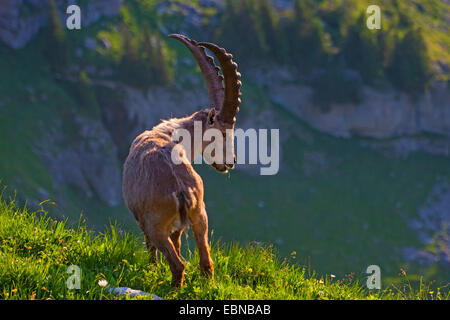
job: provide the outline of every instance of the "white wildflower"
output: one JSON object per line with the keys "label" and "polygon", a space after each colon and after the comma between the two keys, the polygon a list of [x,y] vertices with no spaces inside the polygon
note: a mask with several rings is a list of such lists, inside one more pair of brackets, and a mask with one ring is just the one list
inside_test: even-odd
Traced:
{"label": "white wildflower", "polygon": [[99,286],[102,287],[106,287],[108,284],[107,280],[99,280],[98,283]]}

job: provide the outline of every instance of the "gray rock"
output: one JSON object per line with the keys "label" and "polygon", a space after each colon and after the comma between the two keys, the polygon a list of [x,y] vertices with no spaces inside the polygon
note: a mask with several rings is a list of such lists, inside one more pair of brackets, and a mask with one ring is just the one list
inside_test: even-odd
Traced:
{"label": "gray rock", "polygon": [[96,49],[97,48],[97,44],[96,40],[95,40],[91,38],[88,38],[84,39],[84,47],[92,51]]}
{"label": "gray rock", "polygon": [[[383,139],[415,135],[425,132],[444,135],[450,139],[450,90],[444,82],[437,82],[431,90],[415,100],[404,93],[399,93],[392,89],[383,92],[367,86],[363,86],[363,102],[357,105],[351,104],[332,104],[326,112],[314,104],[312,97],[313,91],[309,86],[287,82],[286,76],[275,72],[263,72],[259,69],[255,71],[251,70],[245,73],[258,83],[264,82],[269,90],[269,95],[273,101],[280,105],[316,129],[340,137],[346,137],[357,136]],[[345,77],[358,78],[355,74],[347,72]]]}
{"label": "gray rock", "polygon": [[433,242],[436,249],[436,253],[432,253],[419,248],[408,247],[403,249],[403,255],[409,260],[416,261],[422,264],[429,264],[436,261],[440,263],[444,266],[450,268],[450,236],[448,232],[450,228],[450,186],[446,183],[442,183],[435,186],[432,190],[424,205],[419,210],[417,218],[408,223],[410,228],[417,231],[419,239],[425,246]]}
{"label": "gray rock", "polygon": [[429,252],[421,249],[419,249],[412,247],[402,248],[402,255],[409,261],[414,261],[422,265],[428,266],[429,265],[435,261],[435,258],[432,253]]}
{"label": "gray rock", "polygon": [[35,142],[33,150],[36,154],[40,155],[50,172],[56,185],[71,184],[76,186],[83,190],[88,198],[96,195],[103,201],[112,207],[120,204],[122,199],[121,192],[121,182],[120,165],[117,160],[117,150],[108,132],[99,121],[75,115],[74,120],[79,131],[70,135],[72,140],[74,135],[79,137],[75,140],[67,144],[68,137],[64,136],[61,123],[45,133],[41,139]]}
{"label": "gray rock", "polygon": [[[40,29],[49,23],[49,6],[48,1],[38,0],[0,0],[0,40],[13,48],[22,48],[38,33]],[[122,2],[121,0],[97,0],[86,2],[86,6],[80,6],[82,17],[81,16],[82,27],[87,26],[97,21],[103,16],[114,16],[119,13]],[[81,1],[71,0],[54,0],[59,11],[59,15],[63,26],[65,26],[66,10],[69,5],[82,3]]]}
{"label": "gray rock", "polygon": [[127,295],[131,297],[142,296],[152,296],[154,301],[155,300],[163,300],[162,298],[154,294],[152,294],[139,290],[132,289],[127,287],[109,287],[109,292],[112,292],[113,294],[120,295]]}

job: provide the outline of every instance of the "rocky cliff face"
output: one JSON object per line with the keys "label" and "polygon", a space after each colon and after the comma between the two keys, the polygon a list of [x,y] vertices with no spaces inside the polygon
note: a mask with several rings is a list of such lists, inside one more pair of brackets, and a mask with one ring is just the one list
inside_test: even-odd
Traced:
{"label": "rocky cliff face", "polygon": [[448,183],[442,183],[435,186],[428,197],[426,202],[419,210],[418,217],[408,222],[409,227],[417,231],[422,245],[429,245],[436,242],[436,252],[433,254],[423,249],[411,247],[404,248],[402,252],[406,259],[416,261],[422,264],[428,265],[434,262],[439,262],[448,268],[450,267],[450,235],[448,231],[450,227],[450,189]]}
{"label": "rocky cliff face", "polygon": [[252,78],[257,79],[260,85],[267,86],[272,101],[284,107],[317,129],[328,133],[334,136],[344,137],[359,136],[383,139],[418,134],[426,132],[444,135],[450,138],[450,91],[447,85],[441,82],[436,83],[431,90],[418,98],[414,98],[404,93],[398,92],[392,89],[381,91],[369,87],[363,86],[363,102],[357,105],[351,104],[332,104],[326,112],[314,104],[312,97],[313,91],[310,87],[293,83],[294,76],[288,71],[278,68],[272,68],[270,72],[264,73],[257,70],[248,73]]}
{"label": "rocky cliff face", "polygon": [[[363,88],[363,102],[359,104],[332,104],[326,112],[313,103],[313,89],[300,84],[295,84],[294,75],[290,72],[281,68],[272,68],[270,72],[265,73],[258,70],[249,71],[249,76],[263,86],[267,87],[270,98],[273,102],[281,106],[316,129],[338,137],[350,137],[355,136],[379,139],[370,146],[387,147],[386,139],[394,139],[390,146],[401,154],[417,151],[423,151],[435,154],[450,155],[450,91],[447,85],[441,82],[436,83],[430,91],[417,98],[389,89],[385,91],[381,91],[365,86]],[[436,134],[442,137],[437,141],[422,137],[412,138],[424,133]]]}
{"label": "rocky cliff face", "polygon": [[312,104],[311,97],[312,92],[310,88],[296,85],[278,86],[271,91],[274,99],[280,102],[293,112],[316,128],[336,136],[349,137],[353,135],[357,135],[378,138],[387,138],[418,134],[424,132],[442,134],[450,137],[450,92],[443,83],[438,83],[432,90],[416,100],[404,94],[392,91],[386,92],[377,91],[371,88],[365,87],[363,92],[364,102],[358,105],[332,105],[329,111],[324,112]]}
{"label": "rocky cliff face", "polygon": [[[23,48],[39,31],[43,27],[49,22],[49,2],[45,0],[0,0],[0,40],[13,48]],[[82,16],[81,21],[83,26],[89,25],[97,21],[103,16],[113,16],[118,14],[121,4],[121,0],[108,0],[86,1],[81,4],[81,1],[73,0],[55,0],[55,4],[59,10],[60,17],[65,26],[66,9],[69,5],[74,4],[80,5]]]}
{"label": "rocky cliff face", "polygon": [[[95,196],[109,206],[114,207],[121,203],[121,165],[117,159],[117,147],[113,142],[109,133],[102,123],[78,114],[74,114],[73,121],[78,131],[70,134],[78,137],[67,143],[68,137],[64,136],[63,131],[64,122],[60,121],[52,128],[45,132],[41,140],[35,141],[33,151],[40,156],[48,169],[56,186],[71,185],[80,188],[88,198]],[[64,199],[60,198],[58,202],[64,205]]]}

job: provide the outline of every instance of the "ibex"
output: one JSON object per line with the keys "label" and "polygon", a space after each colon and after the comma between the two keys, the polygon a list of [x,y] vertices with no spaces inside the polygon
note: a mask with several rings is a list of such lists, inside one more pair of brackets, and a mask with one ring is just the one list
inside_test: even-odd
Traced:
{"label": "ibex", "polygon": [[[185,149],[180,149],[179,154],[183,161],[177,164],[172,161],[171,154],[177,143],[172,137],[174,130],[181,129],[188,130],[194,138],[194,122],[199,121],[202,125],[202,130],[213,128],[221,131],[227,142],[231,141],[232,160],[220,163],[212,162],[211,166],[221,173],[226,173],[229,169],[233,169],[236,161],[234,150],[234,137],[233,132],[236,120],[235,116],[239,109],[241,91],[240,74],[237,70],[237,65],[232,59],[232,55],[213,43],[199,43],[177,33],[168,36],[179,40],[190,50],[197,62],[205,79],[211,108],[198,111],[191,115],[183,118],[166,120],[136,137],[131,146],[129,154],[124,165],[123,182],[123,195],[127,206],[133,214],[144,234],[151,262],[158,263],[157,249],[163,253],[170,266],[172,274],[172,285],[182,287],[184,280],[184,265],[181,259],[180,250],[182,232],[190,221],[200,256],[200,269],[204,275],[214,278],[214,270],[208,242],[208,217],[205,209],[203,181],[190,163],[197,155],[196,150],[203,155],[206,143],[200,142],[201,146],[196,146],[193,137],[190,145],[194,145],[189,155]],[[217,58],[222,69],[223,76],[219,74],[220,68],[216,66],[212,57],[206,54],[205,48],[209,49]]]}

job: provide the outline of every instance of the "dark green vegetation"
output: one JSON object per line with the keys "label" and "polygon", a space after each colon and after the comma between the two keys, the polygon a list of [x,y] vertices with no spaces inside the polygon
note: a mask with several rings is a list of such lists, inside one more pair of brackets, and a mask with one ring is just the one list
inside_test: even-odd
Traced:
{"label": "dark green vegetation", "polygon": [[[360,85],[353,80],[344,78],[345,69],[352,69],[359,72],[364,83],[371,85],[389,82],[399,90],[414,94],[421,94],[437,79],[448,81],[447,76],[432,70],[433,64],[450,62],[448,28],[445,18],[449,11],[448,5],[436,0],[428,0],[421,3],[387,0],[380,4],[382,12],[382,30],[369,30],[366,26],[367,8],[372,2],[355,0],[314,1],[296,0],[292,10],[276,10],[269,0],[259,0],[225,1],[225,8],[218,12],[216,8],[198,9],[203,16],[202,26],[186,26],[181,13],[176,11],[169,16],[157,14],[158,1],[128,0],[123,8],[119,19],[111,27],[97,32],[98,39],[104,38],[111,42],[112,49],[104,53],[103,62],[114,67],[116,79],[144,89],[153,84],[167,84],[173,80],[174,58],[166,44],[165,34],[159,32],[158,27],[169,22],[173,31],[183,30],[195,37],[205,38],[205,32],[209,41],[217,42],[230,50],[241,63],[275,63],[296,68],[302,80],[312,85],[321,99],[319,105],[334,102],[359,102]],[[52,65],[61,66],[67,59],[67,51],[70,47],[58,20],[53,18],[49,31],[50,47],[55,49],[48,55]],[[193,1],[185,1],[191,5]]]}
{"label": "dark green vegetation", "polygon": [[[206,201],[211,228],[222,243],[258,241],[275,244],[279,255],[300,266],[309,266],[321,275],[334,274],[340,279],[352,274],[364,284],[364,269],[371,264],[381,265],[384,288],[392,282],[402,291],[400,268],[406,269],[411,286],[419,287],[422,275],[426,285],[434,279],[433,287],[444,286],[450,277],[448,270],[436,263],[427,268],[404,262],[398,251],[405,246],[422,246],[406,223],[417,214],[435,183],[450,182],[450,163],[448,158],[420,153],[412,154],[406,159],[397,159],[360,146],[363,139],[338,139],[313,130],[271,101],[264,88],[245,78],[246,65],[288,65],[298,72],[300,82],[311,84],[315,89],[317,106],[325,106],[331,101],[343,102],[359,100],[360,81],[342,79],[342,71],[347,68],[358,70],[365,84],[382,87],[390,83],[402,90],[415,93],[424,90],[439,74],[430,79],[430,67],[439,60],[450,63],[449,34],[442,28],[448,7],[438,1],[382,1],[383,28],[380,32],[363,29],[366,1],[298,1],[293,11],[277,12],[264,1],[242,1],[228,5],[222,14],[215,8],[199,9],[205,16],[200,26],[185,25],[182,11],[157,15],[158,0],[127,0],[120,15],[75,32],[64,31],[55,21],[24,49],[12,50],[0,44],[0,178],[11,194],[16,188],[20,199],[43,199],[40,189],[48,190],[53,201],[57,193],[62,200],[48,209],[54,217],[69,217],[68,223],[74,227],[81,211],[89,226],[100,232],[111,221],[118,221],[124,230],[138,231],[132,216],[122,204],[111,207],[73,186],[56,184],[41,158],[34,152],[36,144],[48,133],[63,137],[58,146],[63,150],[82,138],[74,118],[78,113],[100,123],[106,109],[119,101],[120,93],[96,86],[95,81],[106,80],[138,87],[143,90],[155,86],[175,83],[180,90],[191,89],[192,84],[178,80],[184,75],[201,76],[197,65],[180,62],[193,57],[180,44],[166,38],[160,27],[165,26],[167,33],[185,31],[197,39],[217,42],[233,52],[243,74],[243,100],[239,122],[269,107],[276,114],[278,126],[290,137],[281,145],[282,159],[280,174],[273,177],[254,176],[241,171],[224,176],[205,166],[197,166],[206,186]],[[206,283],[199,277],[196,263],[189,264],[188,279],[192,283],[178,293],[169,290],[169,275],[167,265],[155,270],[146,264],[140,237],[131,236],[130,248],[124,248],[126,241],[116,245],[124,251],[109,251],[108,239],[97,238],[90,248],[99,254],[73,261],[58,256],[63,249],[59,246],[51,263],[54,282],[42,283],[48,289],[54,283],[54,299],[64,292],[62,276],[68,263],[81,263],[87,275],[85,287],[99,297],[97,281],[101,272],[114,284],[125,258],[139,270],[120,283],[170,298],[175,296],[191,298],[218,297],[261,297],[244,286],[259,272],[273,271],[268,287],[287,279],[277,274],[283,268],[259,258],[271,252],[259,248],[253,262],[227,269],[225,260],[252,259],[248,249],[214,249],[218,288]],[[36,264],[24,268],[24,278],[14,280],[17,289],[25,290],[21,298],[29,298],[35,289],[37,297],[48,297],[49,293],[39,291],[37,286],[26,286],[27,271],[39,278],[45,265]],[[288,293],[283,290],[270,298],[321,297],[311,281],[309,289]],[[21,245],[28,233],[15,232],[16,252],[24,264],[35,259]],[[96,50],[85,50],[82,57],[75,55],[86,37],[94,38],[99,45]],[[336,297],[361,297],[355,289],[340,289]],[[14,287],[10,278],[2,278],[1,287],[10,292]],[[127,144],[118,151],[117,168],[121,167]],[[101,257],[113,259],[96,267],[92,261]],[[110,74],[88,72],[93,65],[99,70],[113,70]],[[303,277],[301,269],[289,276],[298,277],[297,287]],[[432,242],[426,249],[433,253],[437,244]],[[110,50],[101,44],[103,39],[109,40]],[[244,289],[235,295],[240,280]],[[254,271],[252,276],[245,273],[249,267]],[[196,6],[196,1],[181,1]],[[421,32],[414,32],[418,25],[423,28]],[[190,261],[196,258],[185,252]]]}
{"label": "dark green vegetation", "polygon": [[[449,299],[450,295],[439,289],[432,291],[424,285],[417,291],[413,291],[406,276],[401,285],[380,291],[367,292],[356,282],[330,276],[318,277],[277,258],[270,247],[253,244],[243,247],[236,245],[215,243],[212,248],[212,255],[215,265],[215,281],[213,282],[201,276],[198,266],[198,254],[189,250],[186,255],[186,285],[180,289],[173,289],[170,285],[171,272],[167,264],[163,258],[158,265],[148,264],[148,256],[139,238],[123,232],[112,226],[104,233],[96,235],[89,231],[81,220],[76,229],[69,229],[64,222],[59,222],[49,219],[42,210],[33,213],[25,209],[18,209],[12,201],[8,203],[0,197],[0,299],[118,299],[108,291],[108,287],[99,286],[99,280],[106,280],[111,287],[127,286],[155,294],[166,299],[381,299]],[[81,268],[81,280],[80,289],[67,289],[66,282],[73,273],[67,273],[67,267],[74,264]]]}
{"label": "dark green vegetation", "polygon": [[[352,0],[330,1],[314,1],[296,0],[292,10],[276,12],[268,0],[259,1],[246,0],[242,1],[227,1],[227,7],[222,16],[220,26],[214,31],[217,38],[241,59],[274,61],[297,68],[299,74],[306,78],[313,78],[311,83],[325,103],[332,102],[359,102],[358,85],[343,79],[343,71],[347,68],[358,70],[365,84],[371,85],[388,80],[398,89],[410,93],[421,93],[431,84],[432,78],[431,64],[439,59],[448,61],[449,38],[446,29],[445,17],[448,12],[448,7],[439,1],[421,1],[420,5],[413,2],[395,1],[383,1],[380,5],[382,12],[382,23],[381,30],[369,30],[366,26],[367,15],[366,8],[374,2]],[[441,51],[445,51],[446,56],[442,57]]]}

